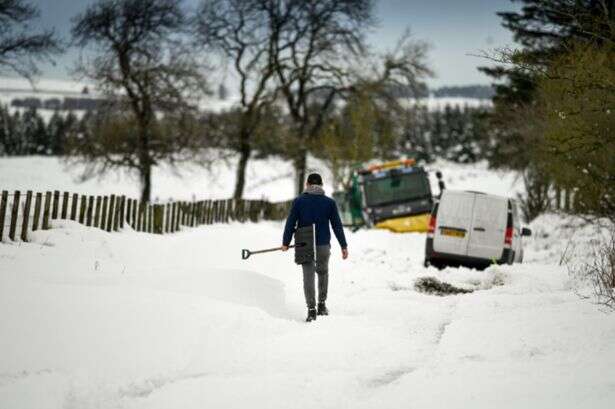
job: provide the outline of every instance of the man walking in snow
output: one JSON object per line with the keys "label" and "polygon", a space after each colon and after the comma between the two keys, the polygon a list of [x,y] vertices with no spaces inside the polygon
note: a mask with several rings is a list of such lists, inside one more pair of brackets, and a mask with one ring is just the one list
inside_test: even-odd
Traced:
{"label": "man walking in snow", "polygon": [[[328,284],[328,264],[331,248],[330,243],[331,235],[329,227],[329,222],[342,249],[342,259],[347,259],[348,255],[347,244],[344,233],[343,228],[335,201],[324,194],[322,178],[319,174],[313,173],[308,176],[305,191],[295,199],[285,225],[282,250],[287,251],[296,227],[303,227],[315,224],[316,246],[316,262],[302,263],[304,291],[308,312],[306,322],[314,321],[318,315],[328,315],[328,310],[325,303],[327,298]],[[318,277],[318,309],[316,309],[315,273]]]}

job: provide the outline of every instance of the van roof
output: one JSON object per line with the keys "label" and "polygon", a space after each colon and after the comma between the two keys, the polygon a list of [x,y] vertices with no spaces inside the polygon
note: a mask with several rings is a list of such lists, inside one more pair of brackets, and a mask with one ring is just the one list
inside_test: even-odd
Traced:
{"label": "van roof", "polygon": [[486,193],[484,192],[468,190],[456,190],[446,189],[443,191],[443,195],[444,194],[448,192],[455,193],[467,193],[484,195],[500,199],[513,200],[512,198],[504,196]]}

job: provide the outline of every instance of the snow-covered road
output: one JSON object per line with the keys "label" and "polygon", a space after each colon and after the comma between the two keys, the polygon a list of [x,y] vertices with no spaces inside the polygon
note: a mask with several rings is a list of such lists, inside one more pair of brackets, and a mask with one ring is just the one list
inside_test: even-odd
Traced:
{"label": "snow-covered road", "polygon": [[[382,231],[361,231],[349,235],[351,258],[342,262],[337,245],[333,249],[329,304],[331,315],[306,325],[300,273],[289,254],[269,254],[240,260],[240,249],[277,245],[281,232],[280,223],[216,225],[162,237],[129,232],[110,234],[63,221],[56,229],[37,233],[34,243],[0,244],[0,408],[400,408],[490,408],[497,407],[564,408],[610,408],[615,398],[615,315],[602,313],[597,307],[575,295],[566,269],[555,264],[567,236],[537,237],[527,246],[526,265],[495,267],[483,272],[464,269],[439,271],[422,268],[424,235],[415,234],[397,235]],[[441,297],[417,293],[412,286],[415,278],[430,275],[463,287],[477,289],[473,294]],[[554,221],[548,218],[532,227],[537,231]]]}

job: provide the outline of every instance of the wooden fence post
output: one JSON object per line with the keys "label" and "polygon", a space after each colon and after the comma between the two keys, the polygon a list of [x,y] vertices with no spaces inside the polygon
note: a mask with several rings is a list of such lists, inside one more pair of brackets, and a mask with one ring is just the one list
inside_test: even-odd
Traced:
{"label": "wooden fence post", "polygon": [[107,221],[108,205],[108,196],[104,196],[103,199],[102,209],[101,216],[100,229],[105,230],[106,228]]}
{"label": "wooden fence post", "polygon": [[110,197],[109,206],[108,216],[106,230],[107,232],[111,232],[113,225],[113,216],[115,209],[116,196],[113,193]]}
{"label": "wooden fence post", "polygon": [[132,202],[133,202],[132,217],[133,229],[137,230],[137,224],[136,226],[137,218],[137,205],[138,201],[135,199],[133,199]]}
{"label": "wooden fence post", "polygon": [[125,222],[126,218],[126,196],[124,195],[122,195],[120,210],[120,229],[123,229],[124,227]]}
{"label": "wooden fence post", "polygon": [[91,227],[92,225],[93,220],[94,200],[94,196],[89,196],[87,204],[86,217],[86,226]]}
{"label": "wooden fence post", "polygon": [[222,218],[224,210],[224,201],[222,200],[217,200],[217,205],[216,219],[216,223],[218,223],[222,222]]}
{"label": "wooden fence post", "polygon": [[208,200],[204,200],[203,202],[202,211],[200,222],[201,226],[202,225],[206,224],[206,221],[208,209]]}
{"label": "wooden fence post", "polygon": [[151,203],[150,205],[149,202],[146,204],[145,211],[145,227],[144,231],[147,233],[151,233],[152,212],[152,208]]}
{"label": "wooden fence post", "polygon": [[208,209],[208,200],[204,200],[203,203],[202,212],[200,220],[200,224],[202,225],[206,224],[207,213]]}
{"label": "wooden fence post", "polygon": [[246,223],[249,219],[249,209],[250,203],[248,200],[244,200],[242,206],[242,222]]}
{"label": "wooden fence post", "polygon": [[198,202],[194,202],[193,216],[192,219],[192,226],[194,227],[198,226],[198,219],[200,212],[201,201],[196,201]]}
{"label": "wooden fence post", "polygon": [[6,210],[8,201],[8,191],[3,190],[1,195],[0,204],[0,242],[2,242],[4,229],[5,219]]}
{"label": "wooden fence post", "polygon": [[159,222],[158,217],[159,219],[159,206],[158,204],[154,204],[152,205],[153,217],[153,233],[158,234]]}
{"label": "wooden fence post", "polygon": [[53,193],[53,197],[52,214],[51,218],[55,220],[56,219],[58,218],[59,202],[60,192],[56,189]]}
{"label": "wooden fence post", "polygon": [[209,210],[209,224],[214,224],[216,221],[216,213],[218,210],[218,202],[214,200],[212,200],[211,203],[211,207]]}
{"label": "wooden fence post", "polygon": [[80,199],[79,210],[79,220],[78,220],[80,224],[84,224],[85,223],[85,219],[87,202],[87,198],[85,195],[81,195]]}
{"label": "wooden fence post", "polygon": [[141,207],[141,211],[140,230],[142,232],[147,232],[147,204],[142,202]]}
{"label": "wooden fence post", "polygon": [[147,204],[145,203],[141,203],[140,216],[140,229],[139,231],[143,232],[147,232],[146,226],[147,228]]}
{"label": "wooden fence post", "polygon": [[27,241],[27,234],[29,222],[29,218],[31,206],[32,198],[32,191],[28,190],[26,194],[25,207],[24,205],[22,224],[21,238],[23,242]]}
{"label": "wooden fence post", "polygon": [[213,200],[212,203],[211,222],[211,224],[213,224],[217,222],[217,217],[219,204],[217,200]]}
{"label": "wooden fence post", "polygon": [[13,241],[15,241],[15,237],[17,221],[19,208],[20,196],[20,191],[15,191],[13,197],[13,201],[11,214],[11,218],[9,232],[9,238]]}
{"label": "wooden fence post", "polygon": [[139,202],[138,205],[138,209],[136,221],[136,230],[138,231],[142,231],[143,220],[144,206],[142,202]]}
{"label": "wooden fence post", "polygon": [[132,199],[128,198],[127,201],[126,217],[126,221],[128,225],[132,226],[132,218],[131,220],[132,214]]}
{"label": "wooden fence post", "polygon": [[77,214],[78,198],[78,194],[74,193],[72,196],[71,209],[71,214],[70,219],[74,221],[77,219]]}
{"label": "wooden fence post", "polygon": [[179,215],[177,202],[174,201],[172,207],[172,232],[176,232],[179,228],[178,220]]}
{"label": "wooden fence post", "polygon": [[154,229],[154,214],[153,209],[154,211],[154,205],[150,204],[148,206],[148,233],[153,233]]}
{"label": "wooden fence post", "polygon": [[215,219],[215,215],[217,208],[216,202],[215,200],[211,200],[209,208],[209,211],[208,224],[213,224]]}
{"label": "wooden fence post", "polygon": [[169,233],[170,231],[170,219],[171,207],[171,203],[167,203],[165,206],[165,233]]}
{"label": "wooden fence post", "polygon": [[96,196],[96,202],[95,206],[94,219],[93,226],[97,228],[100,226],[100,214],[102,202],[102,200],[101,196]]}
{"label": "wooden fence post", "polygon": [[122,197],[117,195],[116,199],[116,203],[115,207],[114,216],[113,231],[119,231],[121,215],[122,211],[122,202],[121,204]]}
{"label": "wooden fence post", "polygon": [[229,212],[228,216],[230,221],[234,221],[236,220],[235,216],[235,212],[236,200],[234,199],[229,199],[230,203],[229,208]]}
{"label": "wooden fence post", "polygon": [[[40,217],[42,201],[42,195],[39,191],[36,194],[34,209],[33,220],[32,231],[34,231],[38,230]],[[0,240],[1,238],[1,229],[0,231]],[[1,214],[0,217],[1,219]]]}
{"label": "wooden fence post", "polygon": [[194,227],[195,215],[196,214],[197,202],[192,201],[190,204],[190,208],[189,223],[190,227]]}
{"label": "wooden fence post", "polygon": [[227,210],[226,223],[228,223],[233,220],[234,210],[234,199],[227,199]]}
{"label": "wooden fence post", "polygon": [[205,224],[205,219],[207,211],[207,202],[205,199],[203,202],[202,200],[201,212],[199,216],[199,225],[201,225]]}
{"label": "wooden fence post", "polygon": [[45,194],[45,201],[43,209],[43,219],[42,230],[46,230],[50,229],[50,211],[52,194],[49,190]]}
{"label": "wooden fence post", "polygon": [[157,204],[159,205],[154,205],[154,209],[155,211],[154,216],[154,220],[155,224],[154,233],[159,234],[163,234],[164,232],[164,217],[165,205],[163,205]]}
{"label": "wooden fence post", "polygon": [[68,209],[69,193],[65,191],[63,194],[61,212],[61,219],[66,220],[68,215]]}

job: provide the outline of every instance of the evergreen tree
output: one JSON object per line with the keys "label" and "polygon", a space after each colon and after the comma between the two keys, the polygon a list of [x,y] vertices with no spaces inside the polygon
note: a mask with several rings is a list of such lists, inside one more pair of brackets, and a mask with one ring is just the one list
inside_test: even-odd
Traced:
{"label": "evergreen tree", "polygon": [[22,136],[25,147],[25,151],[24,154],[33,154],[44,155],[49,153],[49,140],[44,122],[36,109],[37,108],[30,108],[24,112],[22,118],[23,132]]}
{"label": "evergreen tree", "polygon": [[7,146],[11,124],[10,125],[11,118],[8,111],[7,107],[3,105],[0,105],[0,156],[10,155],[9,146]]}
{"label": "evergreen tree", "polygon": [[600,37],[611,29],[606,24],[596,24],[595,15],[605,10],[613,16],[615,0],[510,0],[522,5],[518,11],[497,13],[502,19],[502,25],[513,33],[514,40],[522,46],[521,50],[513,55],[510,62],[522,63],[510,66],[483,67],[479,69],[499,82],[494,85],[495,93],[493,100],[495,109],[492,124],[495,138],[494,150],[490,156],[492,166],[523,170],[531,163],[531,142],[534,130],[524,125],[525,118],[531,113],[536,102],[536,90],[537,76],[535,71],[526,69],[528,63],[546,68],[548,62],[566,50],[566,44],[575,40],[587,40]]}

